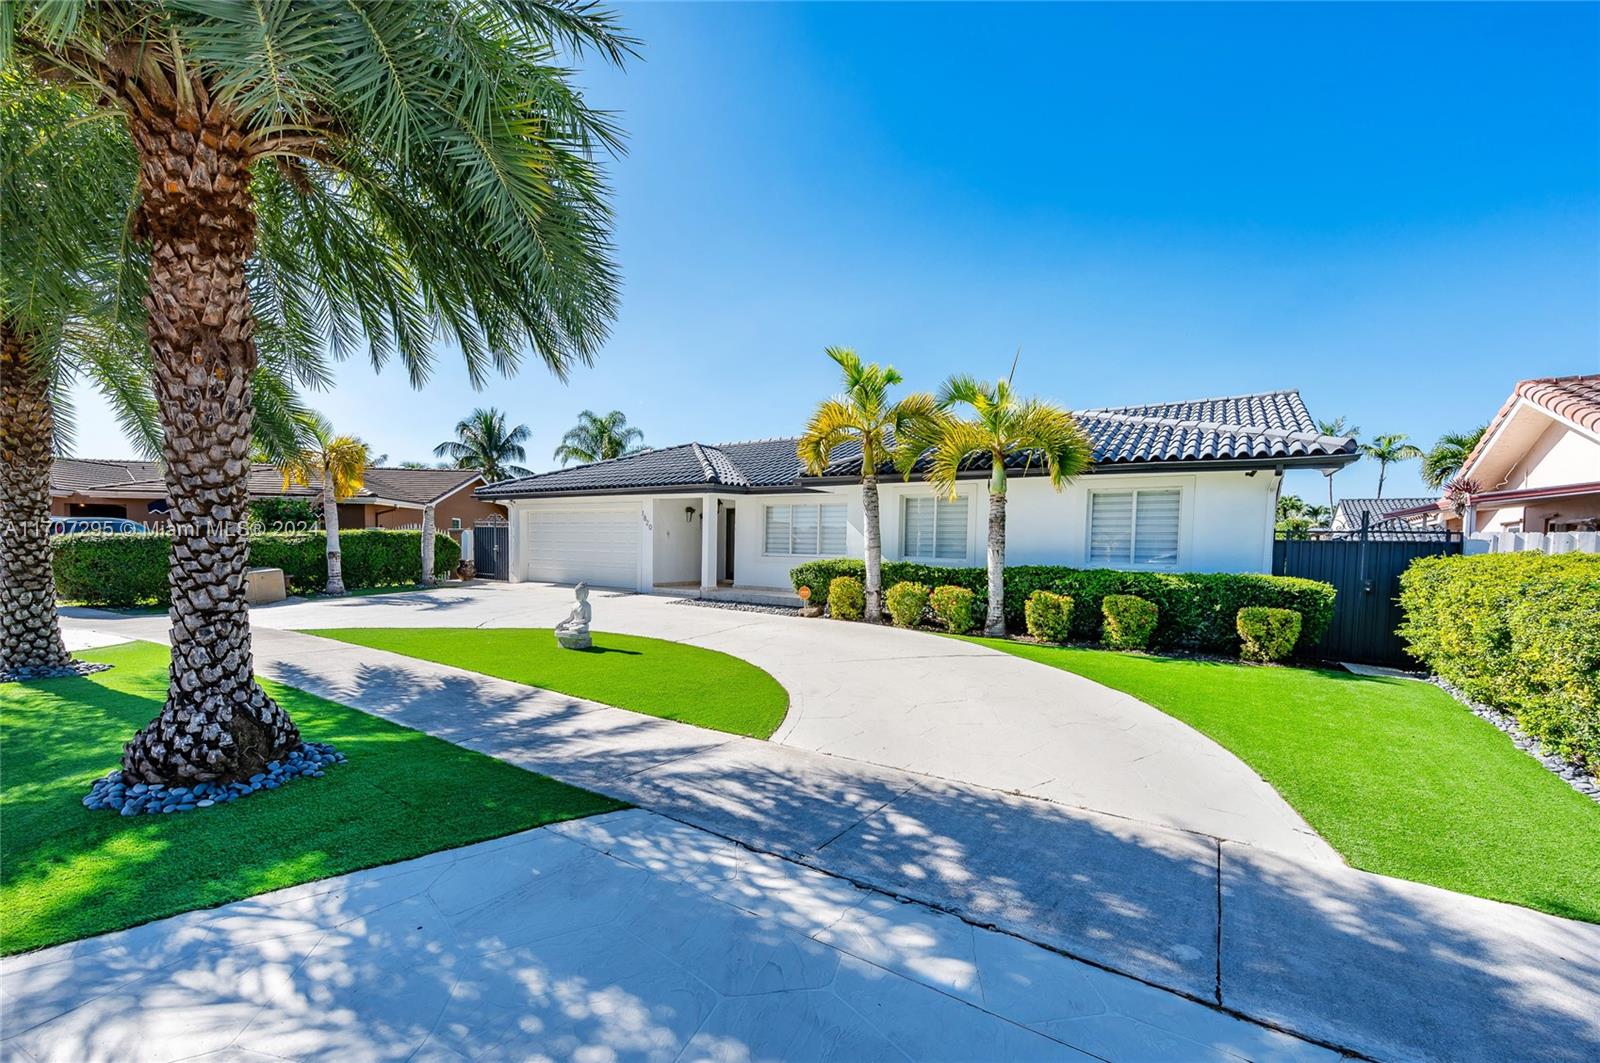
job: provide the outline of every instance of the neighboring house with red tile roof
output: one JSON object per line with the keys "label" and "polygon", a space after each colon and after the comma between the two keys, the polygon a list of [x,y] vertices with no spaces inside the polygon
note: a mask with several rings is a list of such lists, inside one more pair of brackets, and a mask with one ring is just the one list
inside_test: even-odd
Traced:
{"label": "neighboring house with red tile roof", "polygon": [[[474,470],[372,467],[365,471],[363,489],[338,503],[341,529],[420,526],[424,507],[433,504],[437,528],[457,538],[476,521],[505,515],[504,506],[475,498],[473,490],[485,483],[481,473]],[[53,465],[51,484],[53,516],[125,517],[151,525],[164,521],[167,509],[166,490],[159,463],[151,461],[57,458]],[[315,505],[320,504],[321,483],[285,486],[280,472],[270,465],[256,464],[249,473],[248,488],[251,498],[300,497]]]}
{"label": "neighboring house with red tile roof", "polygon": [[[643,591],[659,588],[697,589],[702,593],[787,591],[792,567],[817,557],[863,557],[860,449],[841,446],[821,476],[809,476],[797,457],[795,437],[720,444],[686,443],[488,485],[475,494],[509,506],[509,578],[594,584]],[[1075,415],[1093,450],[1092,468],[1060,492],[1052,490],[1038,455],[1019,450],[1003,458],[1008,478],[1007,559],[1010,564],[1050,563],[1157,571],[1270,572],[1276,502],[1287,469],[1336,469],[1359,458],[1353,438],[1322,436],[1297,392],[1286,390],[1240,396],[1078,411]],[[965,567],[985,564],[990,458],[980,455],[963,464],[953,498],[937,494],[925,481],[926,455],[907,479],[889,467],[879,471],[883,557]]]}
{"label": "neighboring house with red tile roof", "polygon": [[1437,508],[1450,510],[1450,526],[1472,533],[1515,532],[1538,533],[1600,530],[1600,374],[1520,380],[1463,466],[1458,479],[1472,483],[1470,498],[1452,509],[1448,495],[1436,503]]}

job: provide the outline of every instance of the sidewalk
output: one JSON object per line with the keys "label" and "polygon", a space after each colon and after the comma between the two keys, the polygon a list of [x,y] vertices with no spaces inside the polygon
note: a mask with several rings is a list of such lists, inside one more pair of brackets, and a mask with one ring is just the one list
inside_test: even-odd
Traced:
{"label": "sidewalk", "polygon": [[502,1060],[551,1059],[894,1061],[1136,1061],[1336,1063],[1335,1053],[959,919],[884,896],[640,809],[566,823],[317,882],[4,961],[1,1056],[50,1063],[186,1059],[262,1061],[285,1059]]}
{"label": "sidewalk", "polygon": [[784,746],[720,734],[370,649],[257,627],[256,667],[268,676],[570,782],[631,801],[641,807],[894,896],[912,899],[1323,1043],[1379,1059],[1591,1061],[1600,1051],[1600,927],[1191,833]]}

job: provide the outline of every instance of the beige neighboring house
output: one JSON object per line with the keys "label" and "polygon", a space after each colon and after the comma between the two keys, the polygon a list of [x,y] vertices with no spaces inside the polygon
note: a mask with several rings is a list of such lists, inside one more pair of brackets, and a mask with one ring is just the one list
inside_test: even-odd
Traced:
{"label": "beige neighboring house", "polygon": [[1457,476],[1473,485],[1470,496],[1453,504],[1448,495],[1422,508],[1445,512],[1450,527],[1468,534],[1592,532],[1600,530],[1600,374],[1524,380],[1518,383]]}
{"label": "beige neighboring house", "polygon": [[[473,497],[473,490],[485,483],[482,473],[472,470],[373,467],[365,471],[362,491],[338,503],[341,529],[420,527],[424,506],[433,504],[437,528],[460,541],[461,532],[480,520],[505,517],[505,507]],[[168,506],[160,466],[153,461],[56,458],[51,477],[52,516],[124,517],[151,525],[165,521]],[[320,483],[284,487],[282,474],[270,465],[258,464],[251,469],[248,488],[252,498],[285,497],[302,498],[316,506],[322,497]]]}

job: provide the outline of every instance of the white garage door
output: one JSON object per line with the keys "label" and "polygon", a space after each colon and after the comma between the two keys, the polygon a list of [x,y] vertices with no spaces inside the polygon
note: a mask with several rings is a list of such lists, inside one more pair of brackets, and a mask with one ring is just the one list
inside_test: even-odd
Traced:
{"label": "white garage door", "polygon": [[528,578],[537,581],[572,583],[583,581],[599,586],[637,590],[641,521],[636,507],[621,509],[544,509],[528,512],[525,517],[524,536],[528,560]]}

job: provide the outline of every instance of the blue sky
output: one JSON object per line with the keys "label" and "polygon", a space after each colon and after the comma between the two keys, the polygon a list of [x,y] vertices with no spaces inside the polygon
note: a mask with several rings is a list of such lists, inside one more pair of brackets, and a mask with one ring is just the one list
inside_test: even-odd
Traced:
{"label": "blue sky", "polygon": [[[1420,442],[1488,420],[1518,377],[1600,371],[1600,7],[1579,5],[849,5],[625,5],[623,20],[645,43],[642,59],[620,72],[587,66],[581,76],[594,103],[619,112],[631,150],[613,165],[623,309],[596,364],[562,385],[534,366],[477,394],[447,354],[424,393],[412,392],[402,373],[351,361],[312,403],[393,459],[424,458],[473,405],[497,404],[534,430],[529,463],[540,469],[578,410],[622,408],[655,445],[793,434],[835,381],[821,348],[841,343],[900,368],[913,386],[932,387],[952,370],[999,376],[1020,345],[1019,386],[1077,408],[1298,387],[1315,416],[1348,415],[1367,432],[1404,431]],[[78,453],[114,457],[127,448],[89,400]],[[1340,494],[1371,494],[1377,471],[1363,463],[1339,475]],[[1390,474],[1386,494],[1421,493],[1410,469]],[[1295,474],[1289,489],[1325,498],[1319,475]]]}

